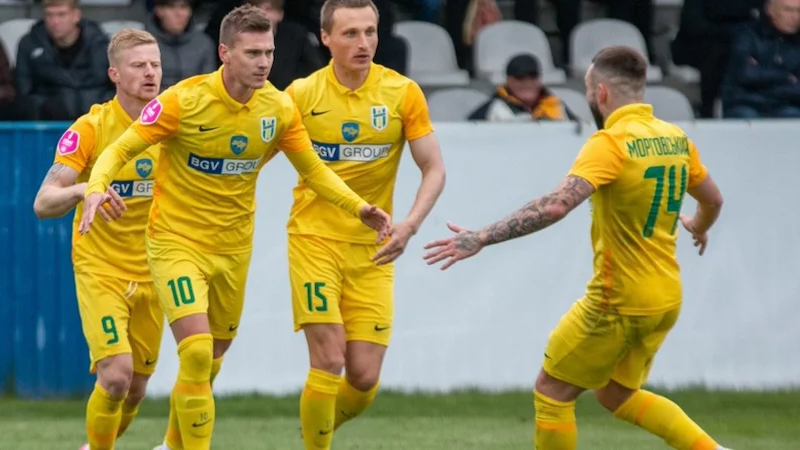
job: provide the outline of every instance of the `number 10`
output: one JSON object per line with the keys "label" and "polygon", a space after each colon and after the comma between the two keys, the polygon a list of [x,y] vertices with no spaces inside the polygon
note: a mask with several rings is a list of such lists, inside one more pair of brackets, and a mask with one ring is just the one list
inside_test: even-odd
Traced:
{"label": "number 10", "polygon": [[[666,166],[650,166],[645,172],[644,179],[656,179],[656,185],[652,203],[647,218],[642,234],[646,238],[652,237],[655,225],[658,218],[662,197],[663,196]],[[676,181],[676,166],[669,166],[668,179],[668,196],[666,208],[666,212],[675,214],[674,222],[670,233],[674,234],[676,230],[683,199],[686,190],[688,173],[685,165],[680,166],[681,173],[680,184],[680,189],[676,196],[677,179]]]}

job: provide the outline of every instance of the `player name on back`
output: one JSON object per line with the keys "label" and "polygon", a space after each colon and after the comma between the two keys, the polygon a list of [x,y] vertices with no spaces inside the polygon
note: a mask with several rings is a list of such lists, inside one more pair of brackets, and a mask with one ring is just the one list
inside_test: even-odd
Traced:
{"label": "player name on back", "polygon": [[313,147],[323,161],[345,161],[366,162],[375,161],[379,159],[388,157],[392,144],[330,144],[326,143],[312,142]]}
{"label": "player name on back", "polygon": [[151,197],[153,190],[153,180],[139,180],[137,181],[115,181],[111,183],[111,187],[118,193],[120,197]]}
{"label": "player name on back", "polygon": [[213,158],[202,157],[191,153],[188,159],[188,163],[189,167],[201,172],[213,175],[237,175],[251,173],[255,172],[259,166],[261,159],[235,159]]}

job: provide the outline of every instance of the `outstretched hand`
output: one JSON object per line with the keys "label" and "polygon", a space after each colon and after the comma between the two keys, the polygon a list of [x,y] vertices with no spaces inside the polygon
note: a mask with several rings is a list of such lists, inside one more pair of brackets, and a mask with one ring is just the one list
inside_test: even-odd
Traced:
{"label": "outstretched hand", "polygon": [[107,222],[119,219],[127,209],[126,205],[115,189],[110,187],[105,193],[93,193],[86,197],[84,201],[84,205],[83,216],[79,225],[79,233],[84,234],[88,232],[96,214],[98,214]]}
{"label": "outstretched hand", "polygon": [[416,233],[416,227],[406,220],[395,224],[390,228],[389,233],[390,239],[388,243],[376,253],[372,259],[378,265],[384,265],[393,262],[403,254],[410,238]]}
{"label": "outstretched hand", "polygon": [[693,218],[684,214],[680,214],[679,218],[682,224],[687,231],[691,233],[694,241],[694,246],[699,248],[699,254],[701,257],[704,253],[708,243],[708,238],[707,233],[698,234],[695,230],[694,222]]}
{"label": "outstretched hand", "polygon": [[386,212],[374,205],[368,205],[361,208],[360,215],[361,220],[364,224],[378,232],[377,242],[383,242],[390,233],[391,217]]}
{"label": "outstretched hand", "polygon": [[484,246],[480,239],[478,233],[467,230],[459,226],[447,222],[448,228],[457,234],[448,238],[438,240],[428,243],[424,248],[432,251],[423,256],[426,262],[431,265],[446,259],[448,260],[442,265],[441,270],[445,270],[457,262],[468,258],[478,253]]}

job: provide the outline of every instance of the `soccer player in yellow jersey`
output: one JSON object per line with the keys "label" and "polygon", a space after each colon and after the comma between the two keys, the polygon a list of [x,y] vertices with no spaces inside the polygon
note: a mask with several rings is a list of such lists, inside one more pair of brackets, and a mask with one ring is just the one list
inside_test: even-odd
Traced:
{"label": "soccer player in yellow jersey", "polygon": [[[653,117],[652,107],[642,103],[646,79],[647,60],[633,48],[615,46],[600,50],[585,76],[587,98],[600,128],[585,144],[564,181],[554,192],[534,200],[510,216],[475,233],[450,225],[456,236],[427,244],[432,251],[424,257],[432,264],[447,259],[442,269],[479,252],[483,247],[533,233],[555,223],[588,198],[592,198],[592,233],[595,273],[583,298],[574,304],[549,337],[542,368],[535,385],[535,448],[539,450],[572,450],[576,448],[575,399],[586,390],[594,390],[597,400],[617,417],[663,438],[670,447],[683,450],[716,450],[723,449],[672,401],[642,389],[657,351],[678,319],[683,297],[676,248],[678,220],[691,234],[702,255],[707,244],[707,232],[719,215],[723,198],[702,163],[697,150],[681,128]],[[682,202],[687,192],[699,202],[694,217],[680,215]]]}
{"label": "soccer player in yellow jersey", "polygon": [[106,194],[99,196],[109,206],[100,210],[107,219],[120,219],[114,222],[100,222],[91,235],[80,236],[78,228],[82,215],[84,192],[93,166],[106,147],[124,132],[147,103],[159,93],[162,74],[160,52],[155,38],[145,31],[123,30],[114,35],[108,46],[109,76],[116,85],[116,97],[109,102],[95,106],[68,128],[57,144],[55,160],[35,199],[34,210],[39,218],[59,218],[76,207],[73,229],[73,259],[79,311],[92,362],[91,371],[97,373],[97,382],[88,402],[86,424],[89,443],[82,448],[93,450],[114,448],[116,438],[124,432],[136,415],[149,378],[154,371],[159,353],[163,324],[163,314],[155,292],[145,254],[145,229],[151,203],[157,153],[157,147],[148,148],[118,171]]}
{"label": "soccer player in yellow jersey", "polygon": [[184,80],[152,100],[132,126],[99,157],[89,180],[80,232],[91,233],[90,228],[105,191],[119,168],[149,146],[162,143],[146,239],[147,258],[159,298],[178,345],[179,372],[171,397],[171,417],[165,444],[170,449],[208,450],[216,413],[210,385],[240,324],[253,240],[256,180],[260,169],[281,149],[311,188],[325,198],[377,230],[380,238],[388,234],[390,218],[385,212],[361,199],[321,161],[314,151],[296,107],[290,97],[266,82],[273,61],[274,41],[269,20],[261,9],[247,4],[230,12],[222,21],[219,52],[223,65],[218,71]]}
{"label": "soccer player in yellow jersey", "polygon": [[378,42],[378,12],[371,0],[328,0],[323,5],[321,15],[322,41],[331,50],[332,60],[328,66],[303,79],[297,80],[286,89],[297,104],[315,148],[320,156],[354,191],[391,214],[395,181],[404,146],[408,142],[412,156],[422,172],[422,181],[414,204],[405,220],[394,223],[389,241],[382,247],[376,244],[376,234],[321,199],[301,180],[294,193],[295,200],[288,223],[288,251],[295,331],[304,330],[310,352],[310,369],[301,398],[300,415],[306,449],[330,449],[333,430],[364,411],[375,399],[383,358],[390,340],[393,317],[394,263],[433,207],[444,186],[445,170],[423,93],[415,82],[372,61]]}

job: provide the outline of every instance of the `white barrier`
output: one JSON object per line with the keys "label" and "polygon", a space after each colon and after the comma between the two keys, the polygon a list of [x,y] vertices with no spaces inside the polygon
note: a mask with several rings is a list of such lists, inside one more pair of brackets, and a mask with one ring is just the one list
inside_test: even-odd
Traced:
{"label": "white barrier", "polygon": [[[448,180],[444,194],[396,267],[396,322],[382,380],[384,388],[444,391],[467,386],[485,389],[531,388],[539,367],[548,333],[574,300],[580,297],[591,274],[588,206],[582,206],[562,222],[538,234],[486,249],[478,257],[458,264],[446,272],[424,265],[422,245],[448,234],[446,220],[474,229],[500,218],[555,187],[567,171],[590,130],[577,135],[572,124],[529,125],[439,124],[436,129],[446,160]],[[726,199],[722,217],[712,232],[706,256],[698,257],[685,232],[680,235],[679,256],[683,271],[685,304],[681,318],[655,362],[650,382],[669,387],[698,383],[716,387],[762,388],[792,385],[800,382],[798,297],[800,293],[800,237],[795,220],[800,216],[795,195],[800,189],[800,125],[796,122],[708,122],[685,125]],[[257,234],[243,320],[214,387],[217,393],[253,392],[286,393],[301,389],[308,367],[304,337],[292,331],[285,226],[296,174],[284,157],[279,156],[264,169],[258,187]],[[149,393],[161,395],[169,393],[177,371],[176,346],[167,330],[157,371]],[[420,178],[412,159],[405,154],[396,189],[396,215],[404,218],[412,203]],[[694,212],[695,202],[687,199],[683,211]]]}

